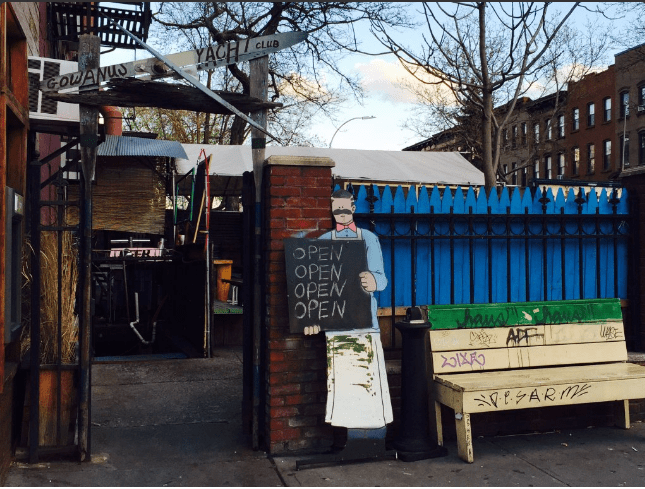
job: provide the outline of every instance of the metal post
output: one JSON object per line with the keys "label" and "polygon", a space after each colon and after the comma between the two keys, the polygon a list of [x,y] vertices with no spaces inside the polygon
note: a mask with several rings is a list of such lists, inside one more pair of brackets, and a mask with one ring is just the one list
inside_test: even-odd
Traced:
{"label": "metal post", "polygon": [[[265,129],[261,131],[253,127],[251,132],[252,142],[253,171],[255,179],[256,194],[255,199],[255,223],[254,250],[255,274],[253,300],[254,321],[253,326],[253,400],[252,443],[254,449],[259,449],[261,424],[264,417],[260,411],[263,406],[262,398],[263,378],[261,370],[262,362],[262,283],[264,273],[262,255],[262,178],[263,166],[265,158],[267,116],[265,109],[251,114],[257,125]],[[268,98],[268,57],[264,56],[250,61],[250,95],[264,101]]]}
{"label": "metal post", "polygon": [[30,398],[29,421],[29,464],[38,463],[39,430],[39,401],[40,339],[40,224],[40,194],[41,168],[38,158],[39,154],[35,152],[29,168],[30,176],[31,209],[30,224],[32,254],[31,259],[31,272],[32,276],[31,287],[31,320],[30,343]]}
{"label": "metal post", "polygon": [[[90,407],[91,395],[91,357],[90,353],[91,341],[91,269],[92,251],[91,247],[92,229],[92,180],[94,176],[98,141],[98,109],[81,104],[79,108],[80,128],[81,161],[84,187],[81,209],[82,251],[81,260],[81,274],[82,310],[79,335],[80,356],[79,361],[80,378],[79,387],[79,401],[78,436],[80,461],[90,461],[91,455],[90,423],[91,417]],[[100,65],[100,38],[91,34],[79,35],[79,70],[97,69]]]}
{"label": "metal post", "polygon": [[431,326],[430,322],[414,323],[407,321],[395,323],[402,335],[402,373],[401,396],[401,422],[398,436],[393,444],[399,459],[405,462],[410,462],[444,456],[447,452],[445,448],[436,444],[429,436],[428,382],[426,378],[425,338]]}

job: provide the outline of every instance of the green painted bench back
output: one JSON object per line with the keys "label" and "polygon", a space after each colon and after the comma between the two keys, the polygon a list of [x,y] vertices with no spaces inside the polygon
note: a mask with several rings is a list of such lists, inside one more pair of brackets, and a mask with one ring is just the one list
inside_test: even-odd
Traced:
{"label": "green painted bench back", "polygon": [[491,304],[474,304],[442,305],[428,306],[428,319],[432,324],[432,330],[441,329],[481,328],[579,323],[613,321],[622,321],[622,313],[619,299],[592,299],[588,300],[576,300]]}

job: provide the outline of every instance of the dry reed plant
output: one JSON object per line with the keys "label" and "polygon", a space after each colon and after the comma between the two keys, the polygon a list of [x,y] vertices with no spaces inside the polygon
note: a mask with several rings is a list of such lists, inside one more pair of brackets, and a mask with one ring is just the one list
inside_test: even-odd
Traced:
{"label": "dry reed plant", "polygon": [[[54,364],[58,362],[59,339],[58,334],[58,316],[59,306],[61,311],[61,362],[65,364],[76,363],[76,346],[78,339],[78,317],[75,313],[76,292],[79,278],[78,261],[78,250],[72,233],[68,231],[62,232],[61,275],[61,296],[59,304],[58,261],[58,239],[57,232],[44,230],[41,234],[41,272],[40,305],[41,325],[40,336],[41,340],[40,351],[40,359],[41,365]],[[32,281],[30,266],[30,259],[33,249],[28,244],[23,255],[23,278],[26,291],[31,287]],[[21,346],[23,353],[30,347],[28,326],[22,330]],[[29,311],[29,307],[23,307],[23,312]],[[31,318],[24,318],[23,323],[29,320]]]}

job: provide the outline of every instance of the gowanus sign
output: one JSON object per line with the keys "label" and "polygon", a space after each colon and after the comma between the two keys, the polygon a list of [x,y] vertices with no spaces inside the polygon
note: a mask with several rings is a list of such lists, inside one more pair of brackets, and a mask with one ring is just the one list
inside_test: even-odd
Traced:
{"label": "gowanus sign", "polygon": [[345,330],[371,327],[371,295],[361,287],[359,274],[367,270],[367,264],[365,244],[362,240],[329,240],[292,238],[284,240],[290,328],[291,333],[303,332],[305,327],[318,325],[323,330]]}
{"label": "gowanus sign", "polygon": [[[170,62],[180,66],[195,66],[197,70],[206,70],[225,65],[247,61],[267,55],[292,46],[306,39],[307,34],[303,32],[291,32],[236,41],[219,44],[184,52],[172,54],[167,56]],[[96,85],[111,79],[142,76],[159,77],[172,75],[172,70],[161,61],[154,57],[137,61],[124,63],[88,70],[66,74],[48,79],[41,82],[41,91],[46,92]]]}

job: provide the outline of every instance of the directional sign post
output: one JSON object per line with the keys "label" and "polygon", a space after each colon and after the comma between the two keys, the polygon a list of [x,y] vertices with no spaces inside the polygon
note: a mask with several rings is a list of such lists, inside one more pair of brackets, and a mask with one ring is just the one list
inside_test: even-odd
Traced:
{"label": "directional sign post", "polygon": [[[186,68],[193,65],[197,70],[208,70],[227,65],[252,60],[284,49],[303,41],[307,38],[307,34],[303,32],[291,32],[213,45],[204,48],[172,54],[165,56],[172,64]],[[48,92],[95,85],[116,78],[144,77],[151,78],[167,77],[174,75],[172,68],[157,57],[71,73],[47,79],[40,83],[42,92]]]}

